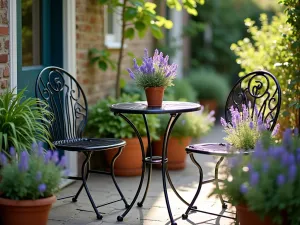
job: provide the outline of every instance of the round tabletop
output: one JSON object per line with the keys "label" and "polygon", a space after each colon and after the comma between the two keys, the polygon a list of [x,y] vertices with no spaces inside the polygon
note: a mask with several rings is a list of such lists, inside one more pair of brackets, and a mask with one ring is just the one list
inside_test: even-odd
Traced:
{"label": "round tabletop", "polygon": [[110,108],[112,112],[117,113],[139,114],[168,114],[190,112],[197,111],[201,108],[200,104],[196,103],[187,102],[173,101],[163,101],[162,106],[160,107],[148,107],[147,102],[145,101],[139,101],[141,102],[127,103],[121,103],[113,104]]}

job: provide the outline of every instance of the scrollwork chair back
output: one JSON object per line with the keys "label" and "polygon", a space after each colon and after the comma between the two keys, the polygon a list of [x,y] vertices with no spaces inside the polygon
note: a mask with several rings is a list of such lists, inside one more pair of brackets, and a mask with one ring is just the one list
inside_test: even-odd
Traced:
{"label": "scrollwork chair back", "polygon": [[281,100],[281,90],[277,80],[274,75],[266,71],[255,71],[248,74],[243,77],[235,84],[230,93],[227,99],[225,110],[225,117],[227,122],[231,122],[230,106],[232,106],[242,112],[242,104],[246,105],[252,118],[255,114],[255,110],[259,117],[262,117],[264,123],[268,124],[268,129],[272,131],[274,127],[279,115]]}
{"label": "scrollwork chair back", "polygon": [[88,108],[86,98],[83,91],[78,83],[69,73],[62,69],[57,67],[47,67],[40,72],[36,81],[36,97],[37,97],[45,101],[49,104],[48,110],[52,112],[54,116],[54,120],[50,129],[52,137],[52,141],[76,139],[82,137],[83,131],[86,125]]}

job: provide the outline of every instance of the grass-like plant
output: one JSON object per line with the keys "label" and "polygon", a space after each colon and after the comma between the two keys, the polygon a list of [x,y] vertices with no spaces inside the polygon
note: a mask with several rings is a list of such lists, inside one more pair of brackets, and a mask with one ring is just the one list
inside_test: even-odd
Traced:
{"label": "grass-like plant", "polygon": [[176,76],[177,69],[177,65],[173,63],[174,64],[168,65],[169,56],[168,55],[164,57],[162,52],[160,52],[156,49],[153,57],[148,57],[148,51],[149,50],[145,49],[145,53],[142,61],[142,65],[138,66],[136,58],[133,60],[134,64],[134,69],[128,69],[129,74],[132,79],[134,79],[138,87],[142,88],[153,87],[164,87],[173,86],[173,81]]}
{"label": "grass-like plant", "polygon": [[8,152],[10,146],[14,146],[18,154],[22,150],[30,150],[32,143],[35,143],[39,141],[45,142],[52,146],[52,145],[49,139],[50,138],[49,127],[51,123],[52,118],[52,114],[47,110],[47,104],[38,99],[34,98],[25,98],[24,94],[25,88],[16,94],[13,89],[13,91],[7,90],[0,96],[0,151]]}
{"label": "grass-like plant", "polygon": [[[252,118],[246,105],[243,104],[242,107],[243,110],[241,114],[237,108],[231,107],[230,109],[231,119],[231,123],[226,123],[225,119],[221,118],[221,122],[227,135],[224,139],[229,143],[233,145],[235,149],[239,149],[244,150],[254,149],[256,143],[260,137],[262,132],[268,129],[269,124],[263,122],[261,116],[258,116],[258,111],[256,107],[254,107],[254,114]],[[279,130],[279,124],[277,124],[272,132],[272,136],[276,136]],[[248,107],[251,108],[251,106]]]}

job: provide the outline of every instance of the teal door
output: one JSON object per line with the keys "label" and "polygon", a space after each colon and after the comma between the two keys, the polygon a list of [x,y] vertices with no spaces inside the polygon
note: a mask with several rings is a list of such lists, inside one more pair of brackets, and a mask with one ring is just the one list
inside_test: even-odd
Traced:
{"label": "teal door", "polygon": [[18,17],[17,32],[17,49],[18,61],[17,69],[18,73],[17,76],[18,90],[25,88],[27,89],[26,96],[34,97],[35,81],[40,71],[47,66],[52,65],[62,67],[63,63],[63,53],[62,51],[63,47],[62,43],[63,38],[62,29],[63,24],[62,17],[62,0],[17,0],[17,13]]}

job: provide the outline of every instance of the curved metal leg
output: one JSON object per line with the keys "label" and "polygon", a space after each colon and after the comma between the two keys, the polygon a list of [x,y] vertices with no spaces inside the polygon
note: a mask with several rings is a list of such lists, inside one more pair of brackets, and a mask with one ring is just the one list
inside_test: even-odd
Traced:
{"label": "curved metal leg", "polygon": [[84,152],[84,153],[86,156],[86,158],[82,166],[81,173],[82,173],[82,177],[83,185],[85,189],[89,199],[95,212],[97,216],[97,220],[98,218],[99,220],[103,218],[103,217],[99,212],[89,191],[88,187],[86,183],[86,177],[84,175],[85,167],[87,170],[88,173],[88,167],[87,169],[86,167],[90,160],[91,156],[92,153],[90,152]]}
{"label": "curved metal leg", "polygon": [[125,116],[122,114],[116,114],[122,117],[134,130],[139,140],[141,148],[142,154],[143,163],[142,168],[142,173],[140,181],[137,192],[136,193],[132,201],[125,211],[122,215],[117,217],[118,222],[119,221],[123,221],[123,219],[131,209],[136,201],[142,187],[145,172],[146,164],[144,160],[145,158],[145,154],[144,147],[141,136],[139,132],[132,122]]}
{"label": "curved metal leg", "polygon": [[[77,202],[77,200],[84,186],[83,182],[75,195],[72,199],[72,202]],[[87,166],[86,176],[85,179],[88,180],[89,176],[90,163],[88,159]],[[84,152],[85,156],[86,156],[86,155]],[[91,154],[92,156],[92,153]]]}
{"label": "curved metal leg", "polygon": [[[144,194],[141,201],[136,204],[140,207],[142,207],[144,202],[147,195],[147,194],[151,180],[152,172],[152,164],[150,164],[148,170],[148,175],[146,187]],[[150,157],[152,160],[152,148],[151,144],[150,133],[148,125],[148,122],[146,117],[143,113],[143,117],[147,133],[148,148],[150,152]]]}
{"label": "curved metal leg", "polygon": [[195,165],[196,165],[199,170],[199,182],[198,187],[196,193],[189,206],[188,207],[188,208],[185,213],[185,214],[182,215],[182,219],[187,219],[188,217],[188,215],[191,209],[193,209],[193,206],[200,193],[202,187],[203,177],[203,172],[202,168],[199,163],[195,160],[194,155],[191,153],[189,153],[189,155],[191,159],[194,164]]}
{"label": "curved metal leg", "polygon": [[123,149],[123,147],[119,148],[118,152],[114,157],[112,160],[110,167],[111,175],[113,181],[124,203],[126,208],[130,207],[129,206],[126,200],[117,183],[115,178],[114,169],[114,164],[116,160],[119,156],[121,153]]}
{"label": "curved metal leg", "polygon": [[167,206],[168,212],[170,219],[171,225],[178,225],[174,221],[170,206],[167,189],[166,182],[166,175],[167,165],[165,161],[167,157],[167,149],[169,137],[173,127],[176,121],[179,117],[182,114],[171,114],[164,136],[163,146],[162,153],[162,179],[164,192],[166,204]]}
{"label": "curved metal leg", "polygon": [[[219,185],[218,172],[219,166],[224,159],[224,157],[221,157],[217,163],[215,169],[215,175],[216,187],[219,191]],[[225,203],[221,194],[219,194],[219,196],[222,206],[223,209],[227,209],[227,204]]]}

